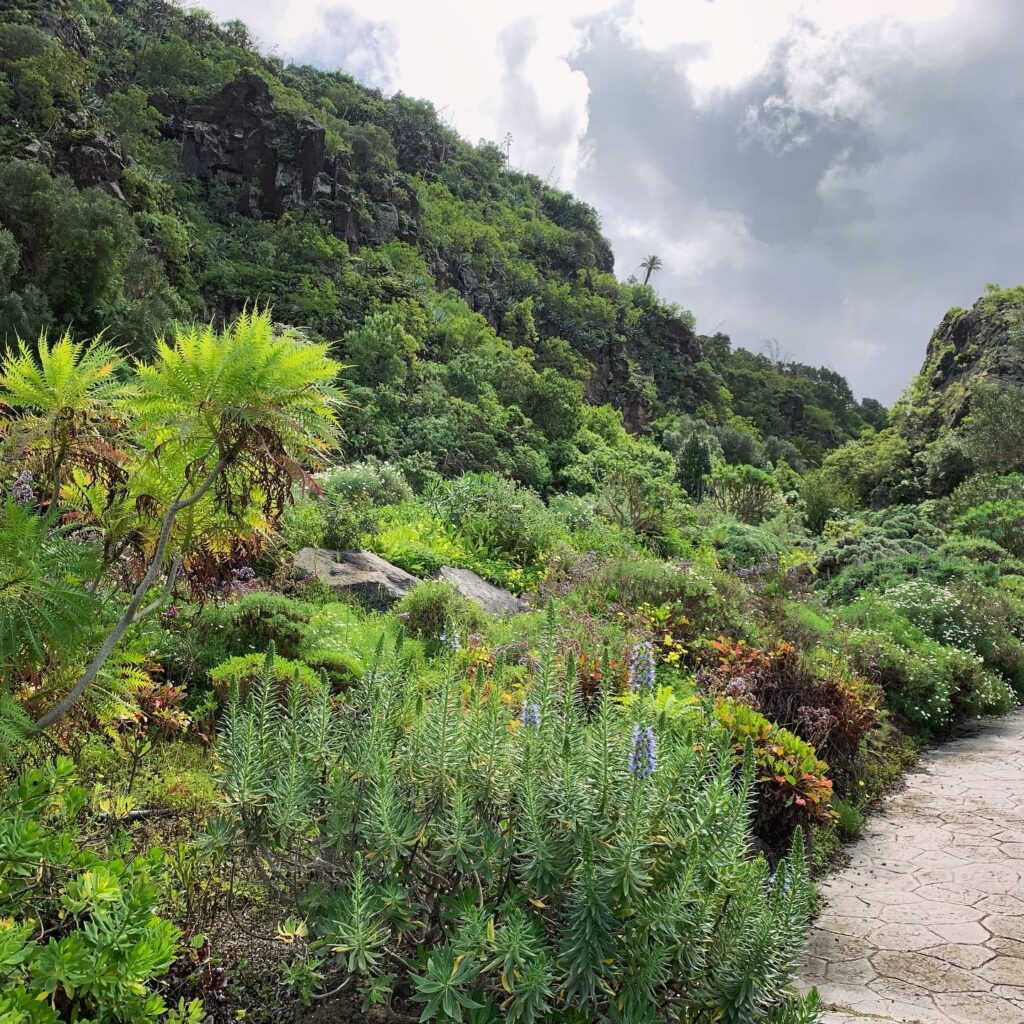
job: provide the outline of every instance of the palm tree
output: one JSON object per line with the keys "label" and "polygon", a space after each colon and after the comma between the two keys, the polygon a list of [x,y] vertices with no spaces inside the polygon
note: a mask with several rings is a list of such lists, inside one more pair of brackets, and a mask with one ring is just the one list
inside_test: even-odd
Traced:
{"label": "palm tree", "polygon": [[641,262],[640,266],[645,272],[645,276],[643,282],[644,286],[648,284],[652,274],[658,272],[662,267],[662,259],[654,254],[648,256]]}
{"label": "palm tree", "polygon": [[[50,426],[55,410],[70,409],[74,421],[98,417],[102,411],[121,418],[113,441],[119,442],[125,464],[107,503],[107,520],[133,518],[145,568],[114,626],[70,690],[34,724],[43,730],[62,717],[92,684],[129,627],[161,608],[169,598],[184,559],[195,542],[195,516],[219,513],[240,524],[260,510],[268,517],[277,514],[289,499],[294,482],[306,478],[306,467],[321,464],[324,455],[341,434],[336,415],[344,396],[332,383],[341,366],[327,355],[327,345],[310,343],[293,332],[277,332],[268,312],[245,313],[228,329],[217,333],[211,326],[178,330],[171,342],[159,342],[152,364],[138,364],[118,395],[107,382],[117,367],[116,356],[101,344],[63,351],[40,346],[37,358],[27,348],[5,364],[0,375],[0,436],[34,425],[30,437]],[[79,455],[80,447],[61,449],[60,418],[57,419],[57,452],[65,461]],[[147,602],[161,575],[166,577],[160,595]],[[41,431],[48,455],[54,443]]]}
{"label": "palm tree", "polygon": [[49,497],[49,506],[56,508],[67,465],[90,464],[94,472],[109,465],[114,453],[104,438],[111,422],[118,418],[117,403],[125,395],[121,372],[126,364],[117,349],[98,338],[91,343],[74,342],[67,333],[51,345],[43,334],[34,348],[19,340],[18,349],[5,357],[0,367],[0,404],[21,415],[0,420],[0,440],[4,440],[4,456],[14,464],[27,463]]}

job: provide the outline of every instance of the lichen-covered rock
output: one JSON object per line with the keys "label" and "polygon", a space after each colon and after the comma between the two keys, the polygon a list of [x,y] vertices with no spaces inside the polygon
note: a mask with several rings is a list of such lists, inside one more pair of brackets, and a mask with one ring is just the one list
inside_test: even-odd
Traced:
{"label": "lichen-covered rock", "polygon": [[434,578],[446,582],[464,597],[480,605],[487,613],[498,616],[510,616],[524,610],[523,602],[510,592],[494,585],[485,580],[473,571],[467,569],[443,566],[434,574]]}
{"label": "lichen-covered rock", "polygon": [[295,567],[308,573],[320,580],[339,597],[354,596],[364,605],[375,610],[387,610],[419,583],[419,579],[375,554],[364,550],[339,552],[314,548],[304,548],[295,554],[293,561]]}

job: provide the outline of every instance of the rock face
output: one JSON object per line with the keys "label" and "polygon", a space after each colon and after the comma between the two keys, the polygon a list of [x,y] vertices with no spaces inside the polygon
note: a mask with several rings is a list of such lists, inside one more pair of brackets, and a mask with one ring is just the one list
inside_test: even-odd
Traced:
{"label": "rock face", "polygon": [[508,591],[493,585],[472,571],[467,569],[443,566],[435,573],[433,578],[448,583],[464,597],[477,603],[489,614],[506,617],[513,615],[524,610],[521,601]]}
{"label": "rock face", "polygon": [[344,238],[352,248],[367,242],[376,244],[396,238],[413,242],[418,226],[419,209],[414,190],[403,179],[380,183],[371,191],[369,204],[353,190],[348,153],[326,154],[325,129],[311,118],[275,109],[268,83],[254,73],[244,72],[207,103],[191,106],[168,117],[167,132],[182,141],[181,170],[204,181],[222,183],[231,187],[239,213],[276,219],[288,210],[316,208],[334,233]]}
{"label": "rock face", "polygon": [[311,573],[340,597],[350,595],[355,597],[364,605],[375,610],[387,610],[418,584],[419,579],[371,552],[362,550],[341,552],[312,548],[304,548],[295,554],[293,564],[298,568]]}
{"label": "rock face", "polygon": [[55,127],[50,139],[35,139],[25,147],[24,155],[43,163],[53,173],[68,175],[79,189],[98,188],[122,202],[125,198],[120,185],[127,163],[118,143],[86,113],[76,112],[67,115],[62,123]]}
{"label": "rock face", "polygon": [[943,426],[957,426],[969,415],[972,384],[976,378],[1017,386],[1024,385],[1024,355],[1020,341],[1020,303],[1024,296],[1018,288],[982,296],[970,310],[955,309],[948,312],[933,334],[929,342],[918,389],[930,413],[927,425],[934,431]]}

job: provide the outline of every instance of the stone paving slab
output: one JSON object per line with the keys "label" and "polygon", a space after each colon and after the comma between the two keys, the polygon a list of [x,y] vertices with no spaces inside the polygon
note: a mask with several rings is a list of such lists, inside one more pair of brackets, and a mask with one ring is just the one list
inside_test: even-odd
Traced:
{"label": "stone paving slab", "polygon": [[888,800],[882,811],[870,818],[863,838],[850,849],[850,864],[823,884],[824,906],[810,936],[807,961],[801,979],[804,988],[817,987],[826,1007],[825,1024],[1024,1024],[1024,711],[980,723],[976,734],[952,742],[926,755],[901,792]]}

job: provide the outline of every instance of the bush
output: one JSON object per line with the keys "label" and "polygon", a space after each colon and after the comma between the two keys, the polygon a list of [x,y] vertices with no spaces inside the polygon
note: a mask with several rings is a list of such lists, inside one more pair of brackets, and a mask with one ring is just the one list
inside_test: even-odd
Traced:
{"label": "bush", "polygon": [[413,498],[413,491],[401,470],[387,463],[355,463],[347,466],[337,467],[321,475],[319,482],[326,495],[333,500],[353,504],[364,503],[376,506],[394,505]]}
{"label": "bush", "polygon": [[710,644],[716,663],[698,676],[705,689],[718,694],[726,694],[764,714],[770,721],[798,735],[813,746],[832,768],[832,775],[844,783],[850,782],[859,767],[861,743],[878,721],[876,702],[879,696],[860,680],[845,678],[831,665],[827,675],[820,675],[803,660],[791,644],[781,642],[770,648],[760,649],[744,643],[720,639]]}
{"label": "bush", "polygon": [[776,849],[787,840],[800,825],[816,823],[823,824],[829,820],[832,783],[828,776],[828,765],[817,756],[813,746],[767,719],[764,715],[749,706],[726,697],[716,701],[715,718],[733,739],[738,753],[751,743],[756,768],[757,792],[755,831],[769,849]]}
{"label": "bush", "polygon": [[372,549],[386,559],[415,575],[424,576],[432,574],[444,565],[464,566],[471,558],[464,545],[446,530],[444,525],[433,519],[420,507],[413,502],[394,509],[392,514],[382,519],[379,531],[370,541]]}
{"label": "bush", "polygon": [[1024,500],[1005,500],[1003,501],[986,501],[958,517],[954,525],[957,530],[972,537],[980,537],[998,544],[1017,558],[1024,558]]}
{"label": "bush", "polygon": [[498,678],[466,693],[447,670],[431,688],[386,659],[348,694],[345,716],[333,716],[323,694],[276,710],[269,680],[229,714],[230,728],[218,739],[225,803],[239,851],[286,851],[288,864],[301,864],[311,887],[303,897],[317,971],[355,980],[368,1006],[397,1000],[406,1013],[415,1006],[425,1020],[451,1021],[479,1009],[479,1019],[527,1022],[705,1018],[735,1024],[761,1018],[778,1022],[811,1021],[816,1000],[802,1001],[789,988],[814,897],[805,873],[801,840],[773,875],[763,857],[750,857],[748,821],[755,766],[751,755],[738,772],[729,737],[646,693],[636,694],[627,711],[604,692],[584,715],[576,701],[573,665],[561,659],[550,625],[539,654],[539,669],[522,693],[505,692]]}
{"label": "bush", "polygon": [[487,617],[477,604],[459,594],[450,584],[440,581],[424,581],[412,589],[395,607],[395,614],[408,632],[413,636],[454,645],[468,633],[479,629]]}
{"label": "bush", "polygon": [[910,580],[884,592],[881,599],[897,612],[920,629],[925,635],[945,646],[956,647],[971,651],[976,651],[981,625],[971,621],[966,610],[956,595],[949,589],[921,580]]}
{"label": "bush", "polygon": [[856,625],[844,638],[852,662],[859,671],[884,691],[887,704],[915,734],[926,738],[944,733],[960,718],[982,714],[1001,714],[1013,707],[1015,699],[1008,685],[996,673],[986,669],[982,658],[974,652],[941,645],[885,601],[864,597],[843,612],[844,617]]}
{"label": "bush", "polygon": [[561,536],[557,521],[536,493],[496,475],[468,473],[456,479],[438,483],[425,497],[426,504],[440,520],[451,525],[465,538],[489,556],[504,556],[522,567],[542,560]]}
{"label": "bush", "polygon": [[726,564],[739,567],[749,567],[773,557],[777,558],[785,552],[785,547],[778,537],[766,529],[730,519],[723,519],[714,525],[711,532],[711,543],[718,552],[721,560]]}
{"label": "bush", "polygon": [[225,702],[234,688],[243,700],[256,682],[264,677],[269,664],[271,678],[278,694],[283,698],[296,682],[306,691],[318,684],[317,675],[303,663],[275,655],[272,650],[269,654],[250,654],[230,658],[209,671],[209,679],[220,701]]}
{"label": "bush", "polygon": [[252,652],[264,652],[272,642],[281,657],[294,659],[298,656],[308,621],[316,607],[279,594],[269,593],[253,593],[219,610],[218,618],[229,632],[227,644],[231,653],[246,654]]}
{"label": "bush", "polygon": [[0,818],[0,981],[0,1020],[14,1024],[56,1024],[61,1021],[92,1021],[98,1024],[131,1024],[159,1020],[168,1024],[197,1024],[204,1017],[199,1001],[169,1012],[154,984],[167,973],[179,951],[179,929],[156,914],[168,882],[163,853],[153,846],[145,856],[127,860],[116,855],[106,860],[75,824],[85,802],[85,792],[74,784],[74,768],[68,759],[60,758],[39,768],[23,772],[2,797],[4,813]]}
{"label": "bush", "polygon": [[708,481],[709,500],[719,510],[745,523],[756,525],[773,515],[777,509],[778,483],[772,474],[751,465],[738,465],[718,464]]}

